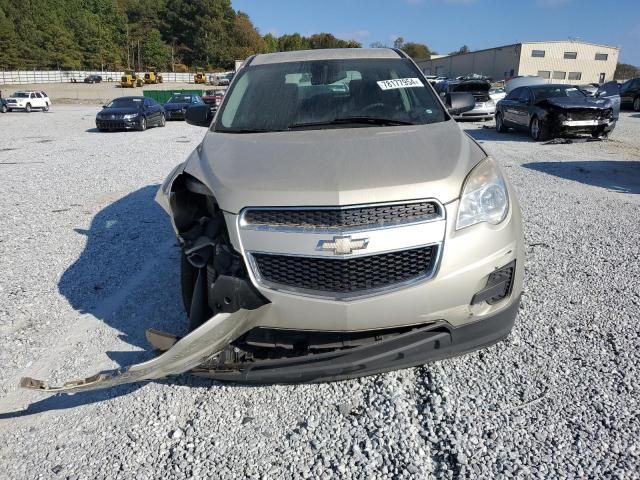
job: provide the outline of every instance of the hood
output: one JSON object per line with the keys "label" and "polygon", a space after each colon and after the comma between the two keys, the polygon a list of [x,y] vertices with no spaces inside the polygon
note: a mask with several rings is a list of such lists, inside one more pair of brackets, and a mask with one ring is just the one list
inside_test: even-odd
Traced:
{"label": "hood", "polygon": [[450,90],[453,92],[468,92],[472,93],[475,92],[482,93],[486,93],[490,91],[491,85],[488,81],[484,80],[468,80],[455,84],[451,85]]}
{"label": "hood", "polygon": [[186,108],[191,104],[189,103],[183,102],[185,103],[165,103],[164,105],[164,109],[173,111],[174,110],[180,110],[184,108]]}
{"label": "hood", "polygon": [[186,162],[185,171],[205,183],[214,194],[222,210],[236,213],[246,206],[332,206],[397,201],[426,198],[435,198],[445,203],[458,198],[464,179],[471,168],[486,156],[485,152],[461,130],[455,122],[451,120],[430,125],[391,127],[373,127],[248,134],[234,134],[210,132]]}
{"label": "hood", "polygon": [[535,103],[538,105],[549,105],[563,109],[605,109],[612,108],[611,101],[606,98],[598,98],[586,97],[582,98],[578,97],[555,97],[542,100]]}
{"label": "hood", "polygon": [[131,114],[140,113],[140,109],[135,107],[128,107],[124,108],[106,108],[101,110],[98,114],[109,115],[118,115]]}

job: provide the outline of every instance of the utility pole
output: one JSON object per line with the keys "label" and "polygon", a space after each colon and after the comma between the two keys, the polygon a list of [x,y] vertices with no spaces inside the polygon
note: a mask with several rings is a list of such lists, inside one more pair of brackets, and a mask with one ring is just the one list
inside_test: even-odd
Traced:
{"label": "utility pole", "polygon": [[127,55],[127,69],[130,70],[131,68],[130,53],[130,49],[129,30],[129,26],[127,22],[126,29],[126,35]]}
{"label": "utility pole", "polygon": [[176,39],[174,36],[172,40],[171,54],[172,72],[176,73],[175,72],[175,55],[174,57],[175,49],[175,43]]}
{"label": "utility pole", "polygon": [[138,45],[137,43],[138,51],[138,69],[139,73],[142,69],[141,68],[141,62],[140,45],[140,41],[138,38]]}

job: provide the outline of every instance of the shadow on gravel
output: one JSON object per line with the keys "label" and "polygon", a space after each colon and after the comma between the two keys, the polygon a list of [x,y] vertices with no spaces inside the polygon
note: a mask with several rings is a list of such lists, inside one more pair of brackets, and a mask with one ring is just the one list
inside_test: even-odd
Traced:
{"label": "shadow on gravel", "polygon": [[566,179],[575,181],[585,184],[605,188],[612,191],[621,193],[640,194],[640,162],[636,161],[559,161],[557,162],[536,162],[521,165],[524,167]]}
{"label": "shadow on gravel", "polygon": [[465,129],[465,132],[477,141],[481,143],[484,141],[501,141],[524,142],[533,142],[526,132],[514,131],[510,131],[506,133],[498,133],[495,129],[495,125],[490,128]]}
{"label": "shadow on gravel", "polygon": [[[154,200],[159,185],[149,185],[118,199],[95,215],[88,230],[75,229],[77,233],[86,236],[86,245],[80,256],[62,275],[58,284],[59,291],[77,312],[90,314],[120,332],[120,339],[137,348],[125,351],[104,352],[121,367],[148,360],[155,355],[145,338],[145,330],[151,327],[181,335],[186,334],[187,322],[180,298],[179,269],[179,250],[167,215]],[[144,386],[145,382],[94,391],[52,395],[31,404],[25,409],[15,412],[0,412],[0,420],[31,415],[52,410],[63,410],[127,395]],[[185,375],[158,381],[169,384],[210,387],[217,382]],[[97,369],[88,365],[81,375],[94,375]]]}
{"label": "shadow on gravel", "polygon": [[150,185],[133,192],[115,201],[102,210],[94,217],[88,230],[76,229],[76,233],[87,236],[85,249],[77,260],[63,273],[58,285],[59,291],[78,312],[90,314],[121,332],[121,339],[145,351],[109,352],[110,358],[122,366],[151,357],[144,330],[151,327],[181,333],[186,327],[186,318],[180,302],[179,291],[178,249],[175,245],[175,237],[166,214],[154,200],[158,185]]}
{"label": "shadow on gravel", "polygon": [[[30,404],[26,409],[10,412],[0,412],[0,421],[4,420],[33,415],[50,411],[58,411],[72,409],[81,406],[106,401],[130,394],[145,386],[148,382],[138,382],[140,383],[128,384],[106,389],[70,394],[60,394],[52,395]],[[219,385],[220,383],[214,380],[192,376],[187,374],[179,376],[153,381],[161,383],[192,388],[210,388],[214,385]],[[253,386],[247,385],[246,387],[253,388]]]}

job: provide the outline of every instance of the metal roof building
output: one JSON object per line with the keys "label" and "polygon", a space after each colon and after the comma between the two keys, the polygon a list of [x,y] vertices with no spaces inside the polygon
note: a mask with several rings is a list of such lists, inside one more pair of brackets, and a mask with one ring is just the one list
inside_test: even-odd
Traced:
{"label": "metal roof building", "polygon": [[524,42],[461,54],[450,55],[430,60],[424,60],[416,62],[425,74],[451,77],[464,76],[472,73],[485,75],[496,80],[508,79],[512,77],[532,75],[539,76],[555,83],[602,83],[613,79],[619,55],[619,48],[574,40],[564,41]]}

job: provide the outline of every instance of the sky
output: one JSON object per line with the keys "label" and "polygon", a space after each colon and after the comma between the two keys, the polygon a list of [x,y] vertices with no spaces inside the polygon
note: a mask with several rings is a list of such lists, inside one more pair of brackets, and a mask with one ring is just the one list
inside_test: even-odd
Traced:
{"label": "sky", "polygon": [[473,50],[526,41],[557,40],[576,38],[582,41],[621,47],[620,61],[640,66],[640,0],[393,0],[232,0],[233,7],[248,14],[262,34],[271,33],[278,35],[297,32],[304,35],[328,31],[339,38],[356,40],[367,46],[374,41],[392,46],[395,37],[403,37],[406,42],[424,43],[440,54],[446,54],[466,44]]}

